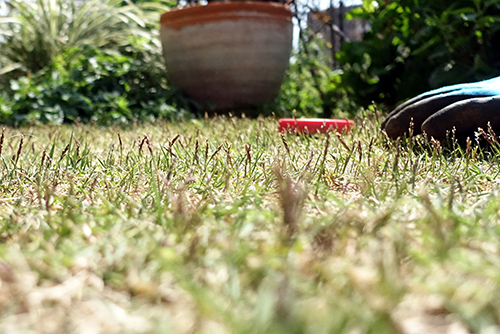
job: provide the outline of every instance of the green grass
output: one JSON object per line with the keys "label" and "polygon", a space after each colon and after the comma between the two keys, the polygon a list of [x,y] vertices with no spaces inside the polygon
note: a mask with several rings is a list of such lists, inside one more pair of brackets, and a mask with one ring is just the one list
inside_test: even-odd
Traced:
{"label": "green grass", "polygon": [[343,136],[279,136],[275,119],[256,120],[223,118],[120,128],[99,128],[85,125],[6,129],[1,140],[0,222],[0,333],[468,333],[500,333],[500,224],[500,155],[476,148],[454,148],[444,151],[439,145],[416,138],[392,143],[380,132],[377,117],[369,116],[356,120],[355,130]]}

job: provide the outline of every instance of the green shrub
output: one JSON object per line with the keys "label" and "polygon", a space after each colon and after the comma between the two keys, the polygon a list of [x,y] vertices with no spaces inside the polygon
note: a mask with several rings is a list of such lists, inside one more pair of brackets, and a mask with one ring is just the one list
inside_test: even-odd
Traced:
{"label": "green shrub", "polygon": [[382,0],[364,0],[363,6],[350,12],[347,17],[368,20],[371,24],[371,31],[366,34],[362,42],[353,42],[344,44],[338,59],[343,66],[342,83],[356,102],[364,106],[374,101],[392,106],[401,101],[424,91],[446,85],[489,78],[500,74],[500,0],[485,1],[475,0],[450,1],[438,0],[395,0],[390,2]]}
{"label": "green shrub", "polygon": [[149,121],[159,118],[171,118],[186,114],[185,109],[194,105],[166,83],[166,75],[157,25],[160,13],[168,9],[164,2],[157,1],[140,3],[141,8],[131,2],[114,0],[103,1],[87,0],[79,4],[72,0],[40,0],[33,2],[15,0],[8,2],[12,6],[9,15],[0,20],[1,31],[0,88],[4,95],[0,98],[0,121],[14,123],[39,122],[60,123],[78,120],[95,121],[101,124],[114,124],[137,120]]}
{"label": "green shrub", "polygon": [[144,29],[150,19],[157,19],[156,15],[152,16],[130,2],[123,6],[121,0],[84,0],[80,2],[73,0],[39,0],[35,1],[11,0],[7,2],[11,11],[0,22],[0,67],[5,68],[16,69],[21,74],[34,73],[45,68],[58,56],[70,49],[77,50],[84,50],[89,47],[98,48],[113,48],[117,46],[129,44],[129,36],[140,36],[151,37],[148,29]]}
{"label": "green shrub", "polygon": [[331,68],[329,64],[330,60],[325,51],[328,50],[327,43],[321,38],[315,35],[306,29],[303,33],[306,37],[301,40],[291,59],[290,67],[287,73],[279,95],[276,101],[276,109],[280,115],[290,116],[293,110],[297,116],[314,117],[342,117],[344,113],[350,113],[358,108],[347,98],[345,90],[341,85],[341,71]]}
{"label": "green shrub", "polygon": [[[66,53],[56,58],[49,68],[38,72],[35,76],[19,78],[10,82],[11,112],[5,106],[1,116],[5,121],[18,122],[36,122],[61,123],[79,119],[83,121],[94,121],[100,124],[110,124],[125,123],[132,120],[150,121],[159,118],[171,118],[187,114],[186,110],[190,102],[168,86],[163,67],[152,68],[161,63],[146,59],[138,52],[126,53],[94,49],[83,50],[70,50],[70,53],[78,51],[78,56]],[[66,63],[66,59],[74,59],[70,64]]]}

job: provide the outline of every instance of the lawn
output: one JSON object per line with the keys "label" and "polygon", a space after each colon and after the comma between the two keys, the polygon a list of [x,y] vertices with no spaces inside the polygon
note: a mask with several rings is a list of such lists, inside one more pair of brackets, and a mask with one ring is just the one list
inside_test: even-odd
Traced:
{"label": "lawn", "polygon": [[494,153],[498,145],[487,151],[474,146],[445,148],[416,137],[398,142],[388,140],[379,130],[380,115],[364,113],[351,133],[310,136],[279,135],[275,118],[251,120],[226,117],[123,127],[100,127],[89,125],[6,128],[1,138],[0,257],[0,333],[443,333],[500,333],[499,186],[500,156]]}

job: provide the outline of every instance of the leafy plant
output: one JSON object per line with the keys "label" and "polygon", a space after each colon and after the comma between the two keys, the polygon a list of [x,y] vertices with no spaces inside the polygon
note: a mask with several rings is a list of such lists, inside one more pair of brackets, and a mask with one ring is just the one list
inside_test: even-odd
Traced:
{"label": "leafy plant", "polygon": [[352,113],[356,111],[357,106],[348,100],[345,89],[341,84],[341,76],[342,72],[338,69],[332,69],[329,63],[330,59],[325,52],[329,48],[324,40],[307,29],[301,31],[302,37],[299,42],[298,46],[292,55],[290,65],[288,70],[279,95],[276,100],[273,111],[286,116],[291,116],[292,111],[296,116],[315,117],[329,117],[333,116],[340,117],[346,113]]}
{"label": "leafy plant", "polygon": [[73,0],[42,0],[26,3],[15,0],[8,3],[11,7],[10,15],[1,20],[6,28],[3,32],[4,38],[1,42],[3,74],[0,84],[5,97],[1,102],[0,114],[4,122],[32,123],[37,122],[60,123],[79,120],[110,124],[123,123],[133,120],[153,120],[159,118],[171,118],[185,113],[184,109],[191,103],[167,84],[164,64],[157,26],[159,13],[168,10],[167,3],[161,1],[141,3],[139,7],[132,3],[114,0],[103,2],[87,0],[80,3]]}
{"label": "leafy plant", "polygon": [[344,73],[342,77],[343,85],[360,105],[368,105],[373,101],[382,102],[389,106],[429,89],[460,82],[480,80],[500,74],[500,0],[487,1],[471,0],[456,1],[434,0],[418,0],[372,1],[364,0],[363,5],[348,14],[348,18],[356,18],[369,21],[372,28],[364,37],[363,41],[344,44],[338,59],[343,66]]}
{"label": "leafy plant", "polygon": [[[106,48],[129,44],[130,36],[142,36],[150,39],[151,34],[145,29],[146,25],[153,17],[146,11],[142,11],[132,3],[122,4],[122,0],[85,0],[78,2],[74,0],[38,0],[34,1],[8,0],[9,11],[8,15],[0,20],[0,50],[1,48],[0,65],[4,72],[16,70],[21,74],[34,73],[47,66],[66,50],[84,50],[89,47],[96,48]],[[75,51],[74,56],[79,55]]]}
{"label": "leafy plant", "polygon": [[[339,107],[339,100],[342,100],[343,92],[343,88],[339,86],[340,80],[340,71],[329,68],[328,58],[325,54],[326,44],[321,38],[311,35],[310,40],[301,42],[299,47],[292,56],[290,66],[281,89],[280,94],[277,99],[278,109],[285,115],[294,110],[297,116],[317,117],[324,116],[325,110],[332,115],[338,115],[341,111]],[[305,47],[303,43],[309,44]]]}
{"label": "leafy plant", "polygon": [[[189,101],[167,85],[165,73],[161,66],[152,70],[151,66],[158,65],[149,58],[144,58],[141,53],[123,53],[94,49],[83,50],[69,50],[77,55],[66,53],[56,58],[50,67],[30,77],[22,77],[10,82],[11,107],[12,111],[3,113],[4,118],[13,122],[28,122],[61,123],[79,119],[83,121],[95,121],[101,124],[125,123],[132,120],[150,121],[159,118],[169,118],[186,114],[183,108],[189,107]],[[74,59],[71,63],[67,64],[67,59]]]}

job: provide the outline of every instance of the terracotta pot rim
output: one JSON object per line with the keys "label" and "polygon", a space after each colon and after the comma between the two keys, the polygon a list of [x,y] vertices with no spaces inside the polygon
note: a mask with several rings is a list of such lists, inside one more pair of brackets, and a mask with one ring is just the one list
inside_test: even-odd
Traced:
{"label": "terracotta pot rim", "polygon": [[[195,24],[203,24],[209,22],[245,19],[262,19],[266,17],[272,17],[275,21],[291,22],[293,15],[288,5],[273,2],[257,1],[235,1],[231,2],[212,2],[207,5],[194,5],[169,11],[162,14],[160,22],[163,27],[178,29]],[[250,14],[254,11],[255,15]],[[244,14],[241,12],[247,12]]]}

